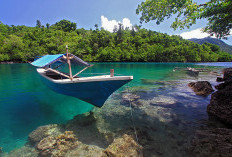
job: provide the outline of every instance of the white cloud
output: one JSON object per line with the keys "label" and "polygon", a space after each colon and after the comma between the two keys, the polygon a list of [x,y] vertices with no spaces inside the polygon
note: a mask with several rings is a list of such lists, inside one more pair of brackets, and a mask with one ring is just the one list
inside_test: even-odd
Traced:
{"label": "white cloud", "polygon": [[125,27],[123,28],[129,27],[127,28],[132,29],[132,25],[129,19],[127,18],[123,18],[122,22],[114,20],[107,20],[109,19],[103,16],[101,16],[101,27],[102,27],[106,30],[112,32],[114,31],[112,30],[116,27],[115,26],[118,28],[119,27],[118,24],[121,23],[123,23],[121,24]]}
{"label": "white cloud", "polygon": [[[202,38],[209,37],[209,36],[213,38],[217,38],[215,36],[211,36],[207,33],[201,31],[201,28],[199,28],[188,32],[186,32],[179,34],[183,39],[187,39],[196,38],[200,39]],[[228,37],[228,40],[221,39],[221,40],[230,45],[232,45],[232,37],[231,39],[232,35],[232,31],[231,29],[230,34]]]}
{"label": "white cloud", "polygon": [[199,39],[211,36],[209,34],[201,31],[201,28],[200,28],[187,32],[181,33],[180,36],[185,39],[198,38]]}

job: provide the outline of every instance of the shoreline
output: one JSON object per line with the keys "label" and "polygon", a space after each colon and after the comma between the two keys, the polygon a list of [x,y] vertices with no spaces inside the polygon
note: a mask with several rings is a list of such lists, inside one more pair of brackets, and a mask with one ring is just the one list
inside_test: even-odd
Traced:
{"label": "shoreline", "polygon": [[[155,63],[184,63],[188,64],[203,63],[231,63],[232,65],[232,62],[227,62],[229,61],[225,62],[224,61],[218,62],[209,62],[211,61],[205,62],[152,62],[140,61],[134,62],[136,61],[88,61],[86,62],[93,63],[146,63],[150,64]],[[21,64],[26,63],[30,63],[33,61],[24,61],[26,62],[20,61],[1,61],[0,64],[14,64],[23,63]]]}

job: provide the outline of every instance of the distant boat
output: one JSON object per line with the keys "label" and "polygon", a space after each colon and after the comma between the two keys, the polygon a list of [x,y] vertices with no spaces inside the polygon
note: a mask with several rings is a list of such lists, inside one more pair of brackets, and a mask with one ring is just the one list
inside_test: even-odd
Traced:
{"label": "distant boat", "polygon": [[[132,80],[133,80],[133,76],[114,76],[114,72],[112,68],[110,75],[106,75],[87,77],[78,77],[79,74],[88,68],[93,66],[84,61],[72,54],[68,53],[68,49],[66,45],[66,54],[46,55],[38,59],[31,63],[33,65],[39,67],[37,70],[45,84],[50,88],[56,92],[62,94],[75,97],[98,107],[102,107],[104,103],[111,94],[125,84]],[[62,64],[68,63],[69,67],[69,74],[64,73],[51,68],[51,65],[58,62]],[[72,75],[71,62],[81,65],[86,67],[74,75]]]}

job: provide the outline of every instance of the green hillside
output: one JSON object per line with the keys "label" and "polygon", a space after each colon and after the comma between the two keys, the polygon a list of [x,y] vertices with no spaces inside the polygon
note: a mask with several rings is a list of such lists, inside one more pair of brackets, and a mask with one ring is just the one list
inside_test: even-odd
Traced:
{"label": "green hillside", "polygon": [[206,38],[200,39],[195,38],[189,39],[189,40],[197,43],[201,45],[205,43],[209,43],[218,45],[222,51],[227,52],[231,54],[232,54],[232,46],[231,46],[227,44],[221,40],[213,38],[207,37]]}
{"label": "green hillside", "polygon": [[155,62],[197,62],[220,61],[232,61],[232,56],[225,52],[222,52],[218,46],[211,44],[206,44],[200,45],[191,41],[185,40],[178,36],[173,36],[135,27],[131,30],[120,25],[119,28],[115,28],[113,33],[107,31],[103,29],[99,29],[97,25],[95,25],[95,30],[86,30],[82,28],[77,29],[77,24],[66,20],[62,20],[53,25],[46,24],[44,27],[38,20],[36,27],[18,26],[10,26],[0,23],[0,61],[25,61],[32,60],[37,56],[48,54],[56,54],[65,52],[65,45],[69,45],[69,52],[87,61],[112,61]]}

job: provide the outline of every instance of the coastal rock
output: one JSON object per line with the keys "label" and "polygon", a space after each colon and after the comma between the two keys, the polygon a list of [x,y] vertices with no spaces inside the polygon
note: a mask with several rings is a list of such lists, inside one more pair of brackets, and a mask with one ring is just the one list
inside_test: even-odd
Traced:
{"label": "coastal rock", "polygon": [[231,81],[227,81],[218,85],[215,86],[216,89],[221,90],[228,86],[232,86],[232,79]]}
{"label": "coastal rock", "polygon": [[203,96],[207,96],[213,92],[214,91],[211,85],[208,81],[200,81],[196,82],[190,82],[188,85],[189,87],[193,89],[193,90],[196,94],[197,95]]}
{"label": "coastal rock", "polygon": [[225,80],[221,77],[217,77],[216,81],[219,82],[223,82]]}
{"label": "coastal rock", "polygon": [[223,71],[223,80],[226,81],[232,80],[232,68],[225,68]]}
{"label": "coastal rock", "polygon": [[227,157],[232,156],[232,130],[230,129],[222,128],[219,128],[210,130],[205,130],[197,131],[197,132],[191,143],[191,145],[189,149],[189,156],[191,156],[196,157],[194,156],[204,157],[208,156],[215,157],[221,156],[222,157]]}
{"label": "coastal rock", "polygon": [[46,137],[51,136],[55,137],[56,136],[60,134],[61,134],[63,129],[61,125],[53,124],[49,125],[47,125],[38,127],[38,128],[30,133],[28,138],[29,142],[31,145],[35,145],[40,142],[40,141]]}
{"label": "coastal rock", "polygon": [[223,122],[230,124],[232,124],[232,85],[228,86],[226,86],[222,89],[221,89],[216,92],[212,94],[211,98],[210,103],[207,107],[207,112],[211,115],[215,116],[216,117]]}
{"label": "coastal rock", "polygon": [[115,139],[112,144],[108,146],[108,147],[105,151],[108,157],[133,157],[139,157],[143,156],[142,151],[142,147],[136,143],[133,139],[133,138],[126,134],[119,138]]}

